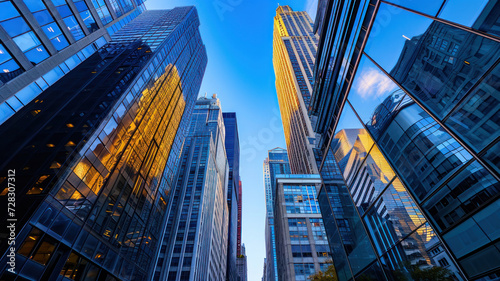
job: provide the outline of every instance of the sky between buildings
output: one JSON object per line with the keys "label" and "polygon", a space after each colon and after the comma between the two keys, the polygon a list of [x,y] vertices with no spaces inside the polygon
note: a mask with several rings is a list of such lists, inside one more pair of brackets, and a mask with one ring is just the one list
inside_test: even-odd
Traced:
{"label": "sky between buildings", "polygon": [[[269,150],[278,146],[286,149],[275,86],[275,79],[272,61],[273,18],[279,1],[261,0],[149,0],[145,2],[148,9],[168,9],[180,6],[195,5],[201,21],[200,32],[208,54],[208,64],[199,95],[216,93],[221,102],[222,110],[226,112],[236,112],[239,132],[241,158],[240,163],[240,173],[243,189],[242,241],[245,245],[248,258],[248,281],[261,281],[265,251],[264,229],[265,219],[265,198],[263,182],[263,162]],[[280,0],[279,5],[289,5],[294,11],[307,11],[313,19],[316,13],[316,0]]]}

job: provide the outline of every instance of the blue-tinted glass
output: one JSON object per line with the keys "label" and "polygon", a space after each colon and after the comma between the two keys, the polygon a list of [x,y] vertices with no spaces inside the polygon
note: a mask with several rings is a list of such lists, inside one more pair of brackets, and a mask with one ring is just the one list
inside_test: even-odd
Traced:
{"label": "blue-tinted glass", "polygon": [[72,13],[68,6],[66,5],[61,5],[56,7],[62,18],[64,18],[68,16],[72,15]]}
{"label": "blue-tinted glass", "polygon": [[59,28],[55,22],[52,23],[47,25],[42,28],[45,33],[49,39],[51,39],[62,34],[61,30]]}
{"label": "blue-tinted glass", "polygon": [[32,31],[27,33],[26,33],[17,37],[13,38],[14,41],[23,52],[41,44],[39,40],[33,32]]}
{"label": "blue-tinted glass", "polygon": [[84,1],[76,1],[78,2],[74,2],[76,7],[79,12],[82,12],[88,10],[88,8]]}
{"label": "blue-tinted glass", "polygon": [[10,106],[12,108],[16,111],[18,111],[24,105],[15,97],[17,96],[13,96],[7,100],[7,102]]}
{"label": "blue-tinted glass", "polygon": [[49,85],[45,81],[45,80],[41,77],[36,80],[35,81],[36,85],[41,89],[43,90],[47,89]]}
{"label": "blue-tinted glass", "polygon": [[486,153],[483,158],[500,174],[500,141],[499,141],[489,149]]}
{"label": "blue-tinted glass", "polygon": [[29,1],[24,1],[24,2],[31,12],[34,12],[42,10],[47,8],[46,7],[45,4],[40,0],[27,0]]}
{"label": "blue-tinted glass", "polygon": [[443,236],[444,240],[448,243],[448,245],[453,253],[459,258],[479,248],[484,245],[490,241],[486,235],[479,226],[473,218],[470,218],[464,222],[463,222]]}
{"label": "blue-tinted glass", "polygon": [[497,66],[481,83],[474,91],[467,96],[451,114],[449,118],[445,123],[449,127],[465,140],[465,142],[478,152],[480,151],[495,139],[500,136],[500,66]]}
{"label": "blue-tinted glass", "polygon": [[500,200],[497,200],[490,205],[472,217],[474,218],[482,229],[492,241],[496,239],[500,238]]}
{"label": "blue-tinted glass", "polygon": [[16,18],[1,22],[1,24],[3,27],[11,37],[13,37],[20,34],[25,32],[31,30],[30,28],[25,21],[20,17]]}
{"label": "blue-tinted glass", "polygon": [[27,104],[32,100],[39,94],[40,94],[42,90],[34,83],[32,83],[18,92],[15,96],[24,104],[26,105]]}
{"label": "blue-tinted glass", "polygon": [[99,48],[106,44],[107,42],[105,38],[104,37],[100,37],[99,39],[95,41],[95,43],[97,47],[98,48]]}
{"label": "blue-tinted glass", "polygon": [[493,197],[500,192],[500,184],[482,165],[475,161],[451,180],[448,184],[441,189],[422,205],[430,217],[435,223],[439,229],[444,230],[452,226],[456,223],[460,221],[463,217],[481,207],[488,202],[489,198]]}
{"label": "blue-tinted glass", "polygon": [[[404,1],[396,0],[389,0],[387,1],[419,12],[420,12],[428,14],[432,16],[435,16],[439,10],[443,2],[443,0],[402,0]],[[388,10],[394,12],[392,13],[397,13],[400,11],[397,11],[395,7],[393,10]]]}
{"label": "blue-tinted glass", "polygon": [[11,59],[6,62],[1,64],[0,67],[0,72],[3,73],[10,73],[16,71],[18,68],[19,70],[19,65],[13,60]]}
{"label": "blue-tinted glass", "polygon": [[54,46],[58,51],[63,49],[67,47],[69,44],[65,37],[61,35],[53,39],[51,39],[51,41]]}
{"label": "blue-tinted glass", "polygon": [[[496,269],[500,263],[500,250],[492,245],[484,249],[482,249],[478,252],[460,261],[460,263],[463,267],[468,275],[472,276],[487,272],[491,270]],[[492,275],[492,278],[487,277],[481,280],[496,280],[495,275]]]}
{"label": "blue-tinted glass", "polygon": [[4,47],[3,44],[0,44],[0,63],[2,63],[12,58],[11,57],[10,55]]}
{"label": "blue-tinted glass", "polygon": [[98,29],[98,27],[93,17],[90,12],[89,10],[80,13],[80,14],[86,26],[89,30],[91,32],[92,32]]}
{"label": "blue-tinted glass", "polygon": [[5,103],[1,103],[3,104],[0,104],[0,123],[2,123],[15,113],[15,112],[10,106]]}
{"label": "blue-tinted glass", "polygon": [[35,13],[33,13],[33,15],[40,25],[42,26],[46,24],[54,21],[51,15],[50,14],[47,10],[43,10]]}
{"label": "blue-tinted glass", "polygon": [[25,52],[26,57],[33,63],[36,64],[44,60],[49,57],[49,55],[43,46],[39,46],[29,51]]}
{"label": "blue-tinted glass", "polygon": [[55,67],[55,68],[48,72],[44,75],[42,76],[45,81],[50,85],[51,85],[56,82],[59,78],[61,78],[64,74],[60,68],[59,67]]}
{"label": "blue-tinted glass", "polygon": [[489,12],[485,8],[489,1],[492,4],[497,1],[481,0],[476,0],[472,1],[466,0],[447,0],[445,5],[441,11],[439,15],[440,18],[461,24],[470,27],[478,28],[478,25],[473,25],[479,17],[482,16],[483,12]]}
{"label": "blue-tinted glass", "polygon": [[72,69],[78,65],[81,61],[78,57],[77,55],[73,55],[73,56],[66,60],[65,62],[67,66],[71,69]]}
{"label": "blue-tinted glass", "polygon": [[63,19],[68,29],[69,29],[75,40],[78,40],[84,37],[85,36],[80,26],[73,15],[69,17]]}
{"label": "blue-tinted glass", "polygon": [[15,7],[14,7],[10,1],[3,1],[5,2],[0,2],[0,21],[14,17],[19,15],[19,13]]}
{"label": "blue-tinted glass", "polygon": [[367,44],[364,51],[379,64],[384,69],[388,72],[402,62],[398,62],[401,53],[405,53],[417,47],[418,38],[426,31],[432,22],[432,20],[408,11],[398,9],[398,13],[393,12],[395,8],[390,5],[382,3],[375,19],[374,26],[369,36]]}
{"label": "blue-tinted glass", "polygon": [[66,1],[64,0],[52,0],[53,4],[56,6],[62,5],[66,4]]}

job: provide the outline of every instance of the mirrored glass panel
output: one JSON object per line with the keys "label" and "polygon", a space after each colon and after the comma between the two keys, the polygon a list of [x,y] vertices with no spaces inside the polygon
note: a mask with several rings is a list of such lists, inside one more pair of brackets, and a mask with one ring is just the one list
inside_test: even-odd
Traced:
{"label": "mirrored glass panel", "polygon": [[449,118],[444,123],[455,132],[471,147],[477,152],[481,151],[487,145],[500,136],[500,66],[496,66],[494,70],[465,98],[451,114]]}
{"label": "mirrored glass panel", "polygon": [[473,1],[463,0],[447,0],[439,15],[440,18],[454,22],[486,32],[497,35],[500,35],[500,31],[498,28],[500,20],[499,14],[500,8],[498,1],[492,0],[477,0]]}
{"label": "mirrored glass panel", "polygon": [[[425,13],[432,16],[435,16],[438,12],[443,2],[443,0],[387,0],[387,2],[390,2],[404,7],[410,9],[420,12]],[[393,13],[397,13],[400,11],[397,11],[395,6],[395,8],[391,10]]]}

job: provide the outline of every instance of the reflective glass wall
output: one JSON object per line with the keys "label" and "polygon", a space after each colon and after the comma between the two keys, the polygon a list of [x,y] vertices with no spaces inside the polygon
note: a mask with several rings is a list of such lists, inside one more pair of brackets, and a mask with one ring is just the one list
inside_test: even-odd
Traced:
{"label": "reflective glass wall", "polygon": [[[498,65],[500,57],[500,39],[498,31],[500,8],[498,1],[350,1],[345,6],[338,1],[329,1],[331,9],[323,17],[320,42],[311,113],[319,117],[317,131],[322,133],[322,153],[332,151],[345,181],[349,201],[363,222],[363,227],[375,254],[376,267],[363,267],[374,274],[376,270],[386,278],[416,278],[416,273],[445,268],[447,273],[461,280],[496,280],[500,272],[500,255],[497,212],[500,200],[499,166],[500,144],[500,88],[498,84]],[[324,208],[332,218],[337,219],[335,212],[337,191],[325,187],[322,191]],[[351,266],[348,273],[357,274],[355,267]],[[346,15],[345,19],[337,21],[339,15]],[[333,241],[342,241],[336,233]],[[332,232],[339,231],[338,223]],[[335,61],[345,62],[340,67]]]}

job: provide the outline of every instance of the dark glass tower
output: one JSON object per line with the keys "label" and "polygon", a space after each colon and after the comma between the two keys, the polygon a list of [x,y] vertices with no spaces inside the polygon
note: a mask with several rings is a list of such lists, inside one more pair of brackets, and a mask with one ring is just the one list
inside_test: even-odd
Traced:
{"label": "dark glass tower", "polygon": [[266,251],[265,280],[272,281],[278,281],[277,259],[276,252],[276,246],[274,222],[274,201],[276,186],[276,176],[280,174],[291,174],[290,167],[288,160],[288,155],[286,150],[281,148],[276,148],[268,151],[268,158],[265,159],[263,167],[264,171],[264,182],[266,201],[266,216],[265,233]]}
{"label": "dark glass tower", "polygon": [[[198,31],[199,21],[194,6],[169,10],[145,12],[114,35],[114,41],[104,46],[25,106],[15,115],[0,126],[1,137],[0,162],[0,203],[7,206],[8,180],[2,175],[7,175],[7,170],[15,170],[16,186],[16,211],[15,269],[11,269],[6,262],[8,254],[5,227],[1,231],[1,280],[78,280],[147,280],[152,270],[151,261],[157,252],[179,155],[207,62],[205,49]],[[1,211],[2,221],[6,220],[7,213]]]}
{"label": "dark glass tower", "polygon": [[[310,113],[317,118],[315,130],[323,135],[320,142],[323,152],[332,151],[346,184],[334,190],[323,185],[319,200],[331,246],[340,281],[367,278],[378,280],[416,280],[418,275],[441,271],[458,280],[496,280],[500,278],[499,218],[500,204],[500,88],[499,84],[500,42],[500,3],[496,1],[469,2],[439,1],[395,1],[321,1],[316,26],[320,37]],[[349,212],[351,221],[338,223]],[[341,228],[347,225],[349,233],[343,235]]]}
{"label": "dark glass tower", "polygon": [[189,127],[189,132],[182,149],[180,166],[175,181],[175,186],[170,197],[166,224],[158,257],[153,280],[211,280],[226,281],[228,236],[228,219],[227,190],[229,167],[225,150],[225,127],[219,100],[215,97],[210,99],[202,97],[197,100],[196,105]]}
{"label": "dark glass tower", "polygon": [[227,202],[229,213],[228,244],[228,254],[227,263],[228,267],[227,272],[227,280],[234,280],[237,278],[236,261],[236,257],[240,255],[241,241],[241,201],[239,169],[239,143],[237,122],[236,113],[232,112],[224,112],[223,116],[226,134],[225,137],[225,148],[229,166],[229,170],[227,192]]}
{"label": "dark glass tower", "polygon": [[143,12],[145,8],[142,0],[87,1],[83,0],[11,0],[13,1],[0,1],[0,124],[18,112],[50,86],[60,79],[104,45],[111,40],[111,36],[122,27]]}

